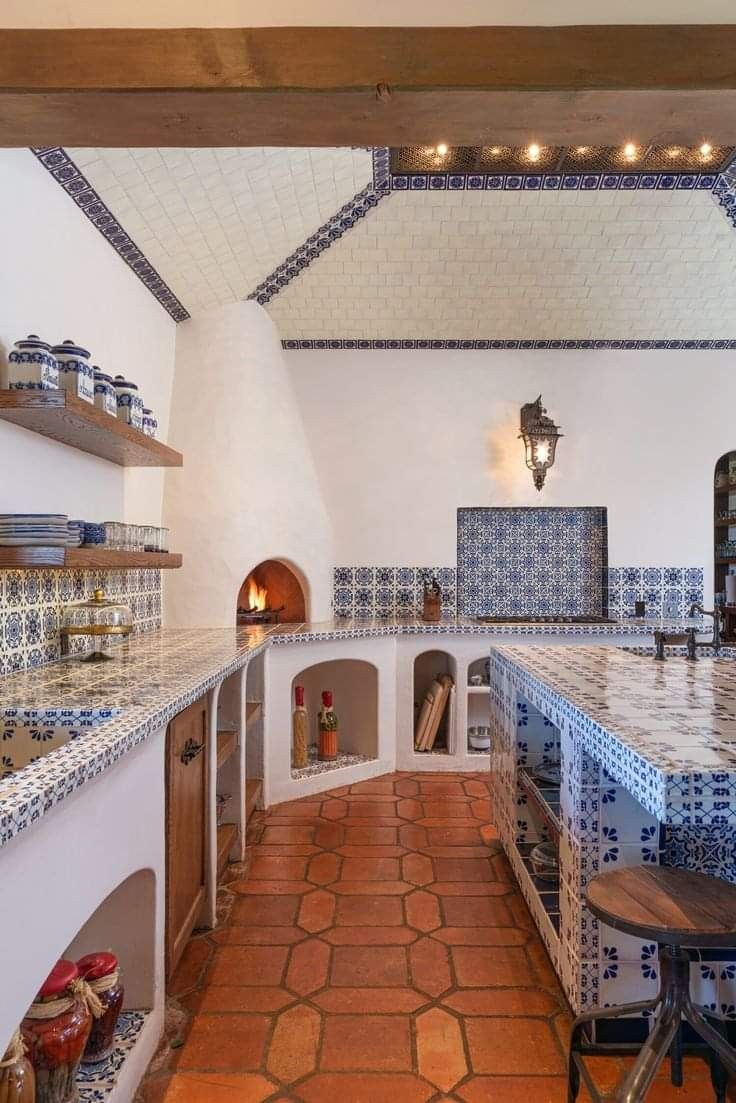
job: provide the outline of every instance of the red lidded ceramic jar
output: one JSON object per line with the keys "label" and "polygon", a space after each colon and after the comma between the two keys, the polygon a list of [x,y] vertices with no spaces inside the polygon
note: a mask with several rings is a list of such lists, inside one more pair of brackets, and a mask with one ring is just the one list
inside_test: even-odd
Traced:
{"label": "red lidded ceramic jar", "polygon": [[102,1005],[101,1014],[97,1015],[96,1007],[93,1005],[93,1020],[90,1033],[82,1059],[83,1063],[93,1063],[101,1061],[108,1057],[113,1048],[115,1031],[124,1000],[124,989],[121,983],[119,966],[117,957],[112,952],[98,952],[83,957],[76,963],[80,974]]}
{"label": "red lidded ceramic jar", "polygon": [[92,1017],[85,1000],[79,993],[80,979],[77,966],[71,961],[61,960],[55,965],[28,1011],[21,1025],[22,1034],[36,1077],[36,1103],[70,1103],[78,1098],[76,1076],[91,1028]]}

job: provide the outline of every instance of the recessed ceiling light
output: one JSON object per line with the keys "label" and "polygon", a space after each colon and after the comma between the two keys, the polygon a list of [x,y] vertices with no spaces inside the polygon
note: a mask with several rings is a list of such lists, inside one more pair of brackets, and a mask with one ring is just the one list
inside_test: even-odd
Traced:
{"label": "recessed ceiling light", "polygon": [[712,146],[709,142],[704,142],[700,147],[699,151],[702,157],[705,159],[709,158],[712,152]]}
{"label": "recessed ceiling light", "polygon": [[436,146],[436,153],[441,157],[445,157],[448,151],[448,147],[446,143],[441,143]]}
{"label": "recessed ceiling light", "polygon": [[499,155],[501,151],[500,147],[496,146],[492,146],[490,150],[491,155],[495,156]]}
{"label": "recessed ceiling light", "polygon": [[628,142],[623,149],[624,156],[629,160],[635,159],[637,155],[637,148],[635,144]]}
{"label": "recessed ceiling light", "polygon": [[678,147],[671,147],[667,152],[668,157],[675,158],[679,156],[681,151]]}
{"label": "recessed ceiling light", "polygon": [[539,144],[533,143],[528,146],[527,152],[528,156],[531,161],[537,161],[539,158],[541,150]]}
{"label": "recessed ceiling light", "polygon": [[588,152],[589,148],[588,146],[580,146],[576,147],[576,153],[580,154],[584,154]]}

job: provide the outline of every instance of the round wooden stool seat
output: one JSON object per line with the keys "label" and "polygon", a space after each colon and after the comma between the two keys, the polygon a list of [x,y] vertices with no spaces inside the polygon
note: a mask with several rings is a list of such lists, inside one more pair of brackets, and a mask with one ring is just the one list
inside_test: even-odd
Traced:
{"label": "round wooden stool seat", "polygon": [[617,930],[664,945],[692,947],[736,947],[736,885],[704,874],[675,868],[658,866],[637,866],[599,874],[588,884],[586,895],[589,908],[597,918]]}

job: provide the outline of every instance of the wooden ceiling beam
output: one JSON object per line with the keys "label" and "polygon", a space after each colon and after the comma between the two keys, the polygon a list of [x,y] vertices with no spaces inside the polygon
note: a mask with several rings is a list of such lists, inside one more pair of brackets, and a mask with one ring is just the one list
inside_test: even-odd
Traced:
{"label": "wooden ceiling beam", "polygon": [[632,137],[638,141],[736,144],[736,25],[423,28],[345,28],[0,30],[0,146],[67,146],[396,145],[432,143],[517,145],[534,138],[548,144],[615,145]]}

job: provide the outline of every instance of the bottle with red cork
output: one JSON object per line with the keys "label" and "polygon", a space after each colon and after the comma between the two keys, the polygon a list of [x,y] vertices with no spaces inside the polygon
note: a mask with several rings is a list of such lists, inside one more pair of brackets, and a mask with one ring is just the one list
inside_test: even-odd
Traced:
{"label": "bottle with red cork", "polygon": [[85,1064],[103,1061],[109,1056],[113,1049],[115,1031],[124,1000],[124,988],[121,982],[119,964],[116,955],[110,952],[97,952],[85,956],[76,963],[81,977],[85,980],[101,1006],[96,1009],[90,1033],[82,1059]]}
{"label": "bottle with red cork", "polygon": [[74,962],[62,959],[57,962],[27,1012],[21,1025],[22,1036],[36,1077],[36,1103],[66,1103],[77,1098],[76,1076],[91,1028],[92,1016],[86,997],[86,987]]}
{"label": "bottle with red cork", "polygon": [[333,707],[333,696],[332,691],[323,691],[321,695],[322,701],[322,707],[318,714],[318,760],[323,761],[333,761],[337,758],[338,750],[338,719]]}

